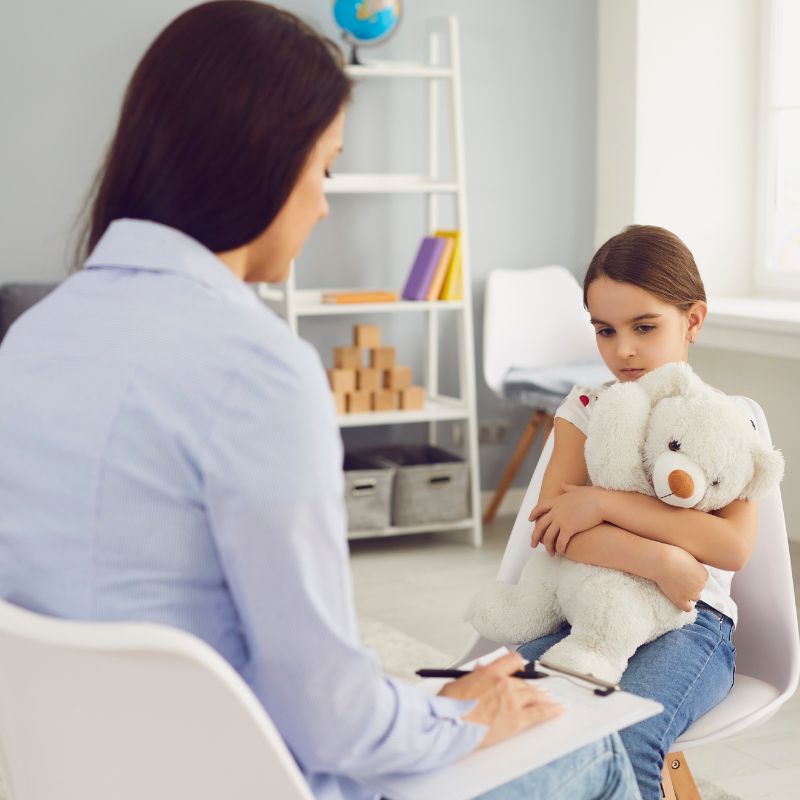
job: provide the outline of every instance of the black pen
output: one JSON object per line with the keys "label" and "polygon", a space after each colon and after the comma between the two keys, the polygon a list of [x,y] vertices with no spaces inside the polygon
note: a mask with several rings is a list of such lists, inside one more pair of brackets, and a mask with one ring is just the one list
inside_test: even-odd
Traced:
{"label": "black pen", "polygon": [[[434,669],[424,668],[416,671],[417,675],[424,678],[456,678],[471,674],[472,670],[450,669]],[[536,679],[546,677],[546,673],[540,672],[532,668],[526,668],[525,670],[517,671],[511,674],[512,677],[524,679]]]}

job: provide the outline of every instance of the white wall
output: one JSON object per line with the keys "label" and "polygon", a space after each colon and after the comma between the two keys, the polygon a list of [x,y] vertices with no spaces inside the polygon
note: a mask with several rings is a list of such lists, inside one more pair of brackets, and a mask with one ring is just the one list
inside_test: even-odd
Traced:
{"label": "white wall", "polygon": [[754,252],[756,99],[759,33],[757,0],[601,0],[599,7],[599,85],[597,215],[595,242],[600,244],[628,223],[654,223],[676,231],[693,251],[709,294],[740,294],[750,289]]}
{"label": "white wall", "polygon": [[[425,55],[425,19],[455,13],[461,21],[466,154],[478,356],[479,414],[486,419],[510,418],[512,428],[508,443],[482,448],[483,484],[492,487],[524,422],[524,412],[506,408],[485,388],[479,368],[483,285],[489,269],[562,263],[580,273],[591,255],[594,206],[595,57],[596,15],[594,0],[505,0],[500,11],[482,0],[408,0],[402,24],[395,38],[364,56],[415,59]],[[142,53],[164,24],[193,3],[176,0],[41,0],[6,4],[0,29],[0,93],[4,108],[0,136],[0,283],[15,280],[57,280],[67,272],[70,230],[113,130],[125,84]],[[401,285],[424,225],[424,207],[420,199],[335,197],[332,216],[315,233],[298,263],[298,285]],[[413,87],[393,85],[359,88],[350,112],[341,169],[409,169],[425,163],[423,97]],[[283,5],[338,39],[329,0],[286,0]],[[407,360],[419,369],[414,331],[386,325]],[[348,332],[311,322],[300,333],[323,343]],[[533,463],[530,459],[517,482],[527,482]],[[454,350],[443,363],[457,363]]]}

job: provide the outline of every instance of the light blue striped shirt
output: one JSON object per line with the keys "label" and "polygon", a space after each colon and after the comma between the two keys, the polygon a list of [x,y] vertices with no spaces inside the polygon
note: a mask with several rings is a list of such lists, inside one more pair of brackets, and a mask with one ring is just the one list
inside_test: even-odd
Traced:
{"label": "light blue striped shirt", "polygon": [[0,594],[9,601],[40,612],[77,619],[151,621],[176,626],[199,636],[221,653],[252,687],[289,745],[318,798],[363,798],[380,791],[382,775],[430,769],[470,752],[485,734],[485,728],[460,721],[472,705],[434,696],[381,675],[375,656],[358,641],[347,549],[341,442],[322,366],[314,348],[301,340],[205,247],[176,230],[151,222],[125,219],[111,225],[81,270],[15,322],[0,348]]}

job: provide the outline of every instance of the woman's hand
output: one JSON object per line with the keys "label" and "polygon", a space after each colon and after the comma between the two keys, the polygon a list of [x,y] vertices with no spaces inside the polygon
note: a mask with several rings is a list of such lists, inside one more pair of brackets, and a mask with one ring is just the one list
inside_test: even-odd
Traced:
{"label": "woman's hand", "polygon": [[531,512],[528,519],[535,522],[535,528],[531,538],[531,546],[535,548],[542,542],[549,555],[564,554],[572,536],[601,524],[604,520],[602,505],[606,490],[595,486],[576,486],[562,482],[561,489],[564,493],[539,503]]}
{"label": "woman's hand", "polygon": [[707,569],[690,554],[681,548],[673,545],[667,545],[663,558],[659,558],[653,579],[666,597],[677,607],[683,611],[691,611],[695,602],[699,599],[708,577]]}
{"label": "woman's hand", "polygon": [[511,677],[512,672],[524,669],[525,661],[518,653],[510,653],[485,666],[476,666],[472,673],[447,684],[440,690],[439,694],[459,700],[476,700],[477,704],[463,719],[469,722],[488,726],[488,732],[479,747],[486,747],[508,738],[535,724],[551,719],[562,713],[563,707],[552,701],[540,690],[530,686],[523,680]]}

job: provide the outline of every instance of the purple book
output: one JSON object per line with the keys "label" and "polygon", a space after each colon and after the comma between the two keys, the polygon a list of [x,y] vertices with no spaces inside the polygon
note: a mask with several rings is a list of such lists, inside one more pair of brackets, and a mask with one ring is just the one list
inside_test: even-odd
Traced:
{"label": "purple book", "polygon": [[403,298],[409,300],[425,300],[428,288],[437,266],[446,243],[443,238],[427,236],[423,238],[418,250],[415,260],[402,293]]}

